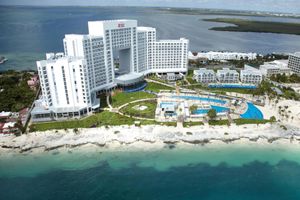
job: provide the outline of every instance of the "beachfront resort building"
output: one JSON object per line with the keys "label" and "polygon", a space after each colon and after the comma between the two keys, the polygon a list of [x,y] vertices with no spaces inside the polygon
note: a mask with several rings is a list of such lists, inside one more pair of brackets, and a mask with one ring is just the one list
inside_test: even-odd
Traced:
{"label": "beachfront resort building", "polygon": [[244,69],[242,71],[241,69],[240,76],[241,82],[249,84],[256,84],[256,85],[261,83],[262,81],[262,75],[261,71],[255,68],[248,65],[245,65]]}
{"label": "beachfront resort building", "polygon": [[217,79],[220,83],[238,83],[239,81],[239,73],[235,70],[233,70],[228,68],[224,68],[220,70],[218,70],[216,75]]}
{"label": "beachfront resort building", "polygon": [[67,34],[63,40],[64,48],[64,53],[52,54],[54,53],[47,54],[46,60],[37,61],[37,66],[40,78],[42,93],[42,97],[36,103],[36,105],[32,112],[32,119],[35,121],[54,120],[77,117],[90,113],[99,108],[100,104],[98,99],[96,98],[97,94],[106,92],[118,87],[131,87],[139,84],[144,81],[144,76],[154,73],[161,75],[185,75],[187,71],[189,40],[182,38],[175,40],[157,40],[156,33],[156,29],[151,27],[137,27],[137,20],[111,20],[107,21],[92,21],[88,22],[88,28],[89,34]]}
{"label": "beachfront resort building", "polygon": [[292,72],[296,73],[296,74],[300,75],[300,52],[295,52],[297,53],[291,54],[289,55],[288,64],[288,68],[292,70]]}
{"label": "beachfront resort building", "polygon": [[262,65],[261,65],[259,69],[265,78],[266,77],[271,77],[273,75],[279,74],[283,74],[290,75],[291,74],[291,70],[292,69],[288,68],[288,60],[277,60],[270,62],[266,62]]}
{"label": "beachfront resort building", "polygon": [[189,59],[195,60],[196,59],[207,58],[205,59],[217,61],[228,60],[254,60],[257,58],[257,54],[255,53],[248,53],[230,52],[215,52],[209,51],[211,52],[201,52],[195,53],[189,52]]}
{"label": "beachfront resort building", "polygon": [[202,68],[198,69],[200,70],[194,70],[193,79],[200,83],[211,83],[216,82],[216,76],[214,71],[210,69]]}

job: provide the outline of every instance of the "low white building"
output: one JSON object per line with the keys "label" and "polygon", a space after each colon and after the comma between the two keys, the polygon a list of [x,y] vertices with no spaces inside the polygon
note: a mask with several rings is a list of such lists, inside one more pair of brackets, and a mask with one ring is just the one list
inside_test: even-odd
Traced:
{"label": "low white building", "polygon": [[290,54],[289,56],[288,65],[288,69],[289,67],[292,71],[293,72],[299,75],[300,75],[300,52],[296,52],[298,53]]}
{"label": "low white building", "polygon": [[220,70],[218,70],[216,75],[217,79],[220,83],[238,83],[239,81],[239,74],[236,70],[232,70],[228,68],[224,68]]}
{"label": "low white building", "polygon": [[189,59],[207,58],[209,60],[214,60],[218,61],[225,60],[254,60],[257,58],[257,54],[255,53],[249,53],[231,52],[215,52],[212,51],[208,52],[200,52],[196,55],[192,55],[194,54],[191,52],[189,52]]}
{"label": "low white building", "polygon": [[264,77],[269,77],[273,75],[279,74],[283,74],[290,75],[291,74],[291,70],[292,69],[288,68],[288,60],[277,60],[270,62],[266,62],[262,65],[261,65],[259,69]]}
{"label": "low white building", "polygon": [[197,81],[197,82],[204,83],[211,83],[216,82],[216,75],[214,71],[210,69],[202,68],[198,69],[200,70],[194,70],[193,79]]}
{"label": "low white building", "polygon": [[245,65],[244,69],[242,71],[241,69],[240,76],[241,82],[246,83],[254,84],[258,84],[262,82],[262,75],[261,71],[255,68],[248,65]]}

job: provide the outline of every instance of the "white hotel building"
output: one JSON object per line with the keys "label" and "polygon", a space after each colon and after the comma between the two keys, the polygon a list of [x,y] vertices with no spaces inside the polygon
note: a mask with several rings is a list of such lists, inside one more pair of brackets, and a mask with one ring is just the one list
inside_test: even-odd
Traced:
{"label": "white hotel building", "polygon": [[264,77],[271,77],[273,75],[279,74],[283,74],[290,75],[291,74],[291,70],[292,69],[288,68],[288,60],[277,60],[270,62],[265,62],[262,66],[261,64],[259,69]]}
{"label": "white hotel building", "polygon": [[248,65],[245,65],[244,69],[242,71],[241,69],[240,76],[241,82],[249,84],[255,84],[257,85],[261,83],[263,78],[262,75],[261,71],[255,68]]}
{"label": "white hotel building", "polygon": [[[187,73],[188,53],[189,40],[182,38],[175,40],[157,40],[156,35],[156,29],[149,27],[137,27],[137,20],[113,20],[109,21],[94,21],[88,22],[88,26],[89,34],[67,34],[63,40],[64,46],[64,54],[60,53],[56,54],[47,54],[47,60],[37,61],[37,66],[41,82],[42,98],[36,102],[36,106],[31,113],[33,121],[56,120],[63,118],[79,117],[91,112],[100,106],[99,100],[95,97],[97,93],[113,89],[117,86],[123,87],[136,84],[144,80],[144,76],[152,73],[165,74],[169,73],[182,74]],[[117,57],[119,61],[119,68],[116,69],[114,61]]]}
{"label": "white hotel building", "polygon": [[196,60],[194,59],[205,58],[209,60],[221,61],[224,60],[254,60],[257,58],[257,54],[255,53],[249,53],[231,52],[215,52],[209,51],[211,52],[198,52],[197,55],[193,55],[193,53],[191,52],[189,52],[189,59]]}
{"label": "white hotel building", "polygon": [[232,70],[228,68],[224,68],[222,69],[217,71],[216,77],[217,77],[218,82],[223,83],[238,83],[239,81],[239,74],[236,70]]}
{"label": "white hotel building", "polygon": [[298,53],[290,54],[289,56],[288,65],[288,69],[289,67],[292,71],[293,72],[299,75],[300,75],[300,52],[296,52]]}
{"label": "white hotel building", "polygon": [[216,77],[215,72],[211,69],[201,68],[198,70],[194,70],[193,79],[197,81],[197,82],[204,83],[212,83],[216,82]]}

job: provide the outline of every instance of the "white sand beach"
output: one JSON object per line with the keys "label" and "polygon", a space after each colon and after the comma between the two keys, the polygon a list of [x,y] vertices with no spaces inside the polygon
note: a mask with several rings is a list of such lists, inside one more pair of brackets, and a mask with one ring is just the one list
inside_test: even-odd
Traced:
{"label": "white sand beach", "polygon": [[56,149],[66,149],[90,146],[103,147],[113,151],[114,149],[123,150],[132,150],[137,149],[148,150],[162,148],[166,145],[186,146],[199,145],[219,145],[239,144],[244,145],[248,144],[261,146],[271,144],[300,147],[300,129],[294,126],[288,126],[286,131],[278,124],[265,124],[263,125],[243,125],[239,126],[235,125],[227,126],[195,126],[187,128],[170,127],[154,125],[140,127],[132,126],[119,126],[83,129],[79,129],[79,133],[75,133],[71,129],[66,131],[62,130],[30,133],[17,137],[13,135],[0,135],[0,156],[9,153],[27,153],[49,151]]}

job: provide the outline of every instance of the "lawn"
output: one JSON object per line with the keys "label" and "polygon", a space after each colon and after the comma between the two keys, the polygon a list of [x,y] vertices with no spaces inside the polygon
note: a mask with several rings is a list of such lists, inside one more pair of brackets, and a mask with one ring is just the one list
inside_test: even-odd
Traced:
{"label": "lawn", "polygon": [[122,105],[130,102],[133,101],[141,99],[153,98],[157,97],[153,94],[151,94],[144,92],[135,92],[131,93],[121,92],[116,91],[114,95],[112,95],[112,101],[111,103],[113,107],[118,107]]}
{"label": "lawn", "polygon": [[157,75],[153,75],[146,78],[157,81],[162,83],[166,83],[169,81],[161,79],[156,76]]}
{"label": "lawn", "polygon": [[264,124],[269,123],[272,121],[270,120],[265,120],[249,119],[243,119],[239,118],[241,119],[236,119],[233,121],[237,124],[236,125],[253,124]]}
{"label": "lawn", "polygon": [[186,88],[194,90],[197,89],[205,90],[211,92],[221,94],[225,94],[227,92],[234,92],[244,94],[256,94],[258,90],[259,89],[250,89],[234,88],[209,88],[201,84],[196,84],[198,85],[192,85],[186,86]]}
{"label": "lawn", "polygon": [[197,126],[204,125],[204,123],[202,122],[184,122],[183,125],[185,127]]}
{"label": "lawn", "polygon": [[198,84],[198,82],[192,78],[190,77],[188,77],[186,78],[189,83],[192,84]]}
{"label": "lawn", "polygon": [[164,85],[157,83],[152,82],[148,82],[147,84],[147,88],[146,86],[145,90],[156,92],[159,92],[161,90],[174,90],[174,88]]}
{"label": "lawn", "polygon": [[68,129],[83,128],[87,128],[105,126],[129,125],[133,125],[135,121],[139,121],[142,125],[157,125],[176,126],[176,123],[160,123],[153,120],[137,120],[133,118],[131,118],[107,111],[103,111],[103,112],[95,114],[86,118],[78,120],[59,121],[42,123],[36,123],[32,125],[31,124],[30,130],[33,131],[43,131],[57,129]]}
{"label": "lawn", "polygon": [[208,124],[209,122],[209,125],[217,126],[216,125],[222,126],[223,125],[228,125],[229,127],[230,123],[229,120],[209,120]]}
{"label": "lawn", "polygon": [[[132,116],[141,117],[147,118],[154,119],[155,115],[155,112],[157,103],[154,99],[153,101],[146,101],[134,103],[131,103],[125,107],[121,109],[121,112],[128,115]],[[139,106],[143,106],[148,107],[144,110],[139,110],[135,107],[141,107]]]}

